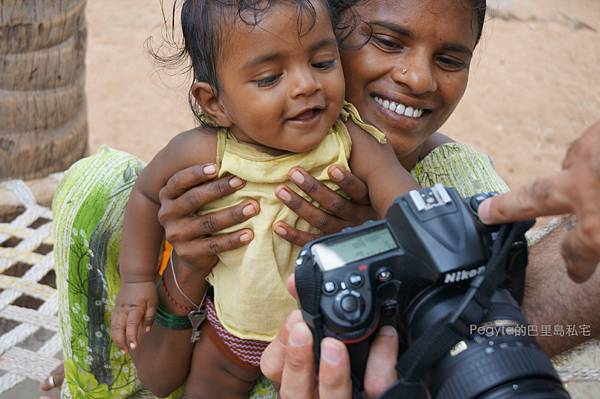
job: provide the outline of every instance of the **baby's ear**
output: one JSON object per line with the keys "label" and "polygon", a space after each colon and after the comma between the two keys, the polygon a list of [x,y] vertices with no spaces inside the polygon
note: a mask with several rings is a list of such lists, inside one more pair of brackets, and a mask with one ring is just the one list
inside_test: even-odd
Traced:
{"label": "baby's ear", "polygon": [[219,102],[216,90],[207,82],[197,82],[192,85],[192,94],[202,111],[204,113],[210,117],[218,126],[225,127],[230,127],[232,123],[225,111],[221,103]]}

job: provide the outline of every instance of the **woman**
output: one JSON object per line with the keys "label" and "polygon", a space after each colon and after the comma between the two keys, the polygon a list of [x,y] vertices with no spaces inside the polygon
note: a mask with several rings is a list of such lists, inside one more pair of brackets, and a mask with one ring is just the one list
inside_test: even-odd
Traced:
{"label": "woman", "polygon": [[[444,0],[425,2],[418,0],[374,0],[350,5],[336,2],[343,26],[354,28],[342,31],[344,41],[341,52],[347,84],[347,98],[356,105],[365,119],[385,132],[401,163],[411,171],[421,185],[441,183],[458,188],[463,196],[483,191],[506,191],[506,186],[496,174],[487,157],[436,132],[454,110],[466,88],[470,58],[481,33],[486,1],[466,0]],[[54,207],[56,228],[55,249],[57,272],[62,301],[60,310],[66,375],[65,394],[76,397],[90,395],[98,397],[130,396],[142,388],[129,359],[112,346],[106,325],[120,281],[116,264],[124,201],[141,165],[140,161],[126,154],[104,149],[95,156],[81,161],[70,170],[55,198]],[[200,165],[177,173],[162,190],[159,218],[175,250],[174,263],[180,287],[175,285],[172,273],[165,273],[164,284],[179,303],[186,303],[183,291],[197,304],[203,295],[199,288],[216,261],[216,253],[244,245],[241,231],[219,236],[208,235],[252,217],[259,210],[244,203],[211,215],[198,216],[194,213],[206,203],[235,191],[244,183],[235,177],[210,181],[216,175],[211,165]],[[325,234],[358,224],[372,217],[364,185],[348,172],[332,167],[329,174],[352,199],[345,200],[318,184],[301,169],[290,170],[290,179],[316,200],[328,214],[302,200],[291,190],[281,186],[276,193],[284,203]],[[165,396],[182,384],[193,370],[189,369],[192,347],[189,330],[169,330],[155,324],[149,333],[142,336],[138,347],[132,354],[140,379],[157,395]],[[300,245],[313,237],[290,226],[276,224],[275,231],[293,243]],[[270,395],[269,385],[260,383],[255,390],[254,397]],[[409,117],[407,108],[424,110],[419,118]],[[184,315],[179,309],[169,308],[172,313]]]}

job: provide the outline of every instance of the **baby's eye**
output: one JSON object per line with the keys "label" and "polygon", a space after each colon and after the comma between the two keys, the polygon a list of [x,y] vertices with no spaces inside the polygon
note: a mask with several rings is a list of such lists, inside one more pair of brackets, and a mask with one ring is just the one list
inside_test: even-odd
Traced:
{"label": "baby's eye", "polygon": [[312,66],[317,69],[324,70],[330,69],[334,67],[336,63],[336,60],[327,60],[329,61],[325,61],[314,63],[313,62]]}
{"label": "baby's eye", "polygon": [[254,81],[257,85],[259,87],[266,87],[274,85],[279,79],[281,76],[281,74],[277,74],[275,75],[270,75],[260,79]]}
{"label": "baby's eye", "polygon": [[464,69],[469,65],[463,61],[459,59],[453,57],[447,56],[437,56],[436,60],[441,69],[448,71],[453,72],[459,71]]}
{"label": "baby's eye", "polygon": [[404,45],[394,37],[388,35],[384,35],[378,34],[380,35],[372,35],[371,40],[376,46],[385,51],[396,51],[404,49]]}

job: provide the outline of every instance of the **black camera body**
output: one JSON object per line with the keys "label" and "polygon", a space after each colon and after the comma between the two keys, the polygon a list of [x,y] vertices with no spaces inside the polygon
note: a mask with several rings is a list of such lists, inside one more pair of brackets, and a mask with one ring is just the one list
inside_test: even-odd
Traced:
{"label": "black camera body", "polygon": [[[333,337],[345,342],[350,352],[354,387],[360,389],[368,352],[369,338],[381,325],[390,324],[397,328],[405,346],[409,347],[418,339],[425,341],[433,326],[450,326],[470,349],[489,344],[489,340],[471,333],[474,323],[511,323],[515,326],[527,323],[516,305],[522,300],[527,258],[527,243],[523,233],[534,224],[530,221],[521,223],[519,233],[511,235],[510,243],[499,243],[507,237],[498,238],[502,226],[486,226],[477,218],[477,208],[482,201],[496,193],[484,193],[463,200],[454,189],[437,186],[413,191],[396,199],[383,221],[371,221],[335,234],[319,238],[305,245],[297,259],[296,285],[303,314],[315,337],[315,354],[319,357],[319,340],[326,336]],[[436,370],[427,385],[436,398],[488,397],[481,394],[485,387],[480,387],[453,394],[444,394],[445,379],[456,380],[451,384],[460,383],[466,376],[445,370]],[[551,364],[528,337],[518,337],[519,344],[534,352],[535,362],[544,364],[532,374],[542,375],[560,383]],[[488,271],[488,264],[500,244],[505,248],[501,261]],[[450,360],[444,360],[455,369],[456,347],[453,354],[441,348]],[[516,337],[495,337],[497,342],[515,341]],[[503,385],[514,373],[509,373],[493,386]],[[520,366],[514,366],[519,378],[531,375],[521,372]],[[478,285],[470,290],[471,298],[463,300],[475,280]],[[481,286],[487,287],[487,295],[482,294]],[[514,396],[488,396],[494,398]]]}

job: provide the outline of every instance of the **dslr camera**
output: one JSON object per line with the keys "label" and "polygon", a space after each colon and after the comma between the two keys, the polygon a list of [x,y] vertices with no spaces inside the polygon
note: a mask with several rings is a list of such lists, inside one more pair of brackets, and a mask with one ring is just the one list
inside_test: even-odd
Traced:
{"label": "dslr camera", "polygon": [[412,191],[396,199],[383,220],[374,221],[314,240],[304,246],[296,261],[295,281],[303,316],[314,336],[314,349],[318,366],[320,342],[323,337],[333,337],[344,342],[350,353],[354,398],[360,398],[371,337],[383,325],[393,325],[399,333],[401,353],[397,366],[398,380],[381,398],[439,399],[570,398],[552,364],[530,337],[535,334],[518,307],[523,297],[527,257],[526,231],[533,225],[533,221],[493,226],[484,225],[477,217],[477,208],[482,201],[496,193],[482,193],[463,200],[453,188],[437,186]]}

